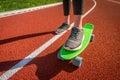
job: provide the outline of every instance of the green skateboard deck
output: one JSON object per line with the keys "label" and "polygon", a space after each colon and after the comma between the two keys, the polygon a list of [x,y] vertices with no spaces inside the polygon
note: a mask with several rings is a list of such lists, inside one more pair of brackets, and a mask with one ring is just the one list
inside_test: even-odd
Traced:
{"label": "green skateboard deck", "polygon": [[79,50],[73,51],[68,50],[64,49],[63,45],[62,47],[59,53],[58,53],[60,57],[64,60],[70,60],[76,57],[80,54],[81,54],[84,49],[86,48],[89,43],[91,39],[92,38],[93,38],[92,34],[94,27],[94,25],[90,24],[85,24],[83,29],[84,31],[84,39],[82,43],[82,46]]}

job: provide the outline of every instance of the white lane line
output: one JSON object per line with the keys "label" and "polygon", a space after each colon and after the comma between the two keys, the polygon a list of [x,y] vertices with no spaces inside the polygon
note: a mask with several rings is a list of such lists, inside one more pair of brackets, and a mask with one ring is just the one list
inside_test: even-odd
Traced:
{"label": "white lane line", "polygon": [[94,4],[91,9],[90,9],[81,17],[83,18],[89,14],[96,6],[97,4],[95,0],[91,0],[95,3]]}
{"label": "white lane line", "polygon": [[57,6],[62,4],[62,2],[58,2],[60,3],[55,3],[46,5],[40,6],[29,8],[17,10],[5,12],[0,12],[0,18],[11,16],[25,13],[30,12],[37,10],[38,10],[51,7]]}
{"label": "white lane line", "polygon": [[[68,31],[65,31],[59,35],[57,35],[53,37],[48,41],[44,44],[31,53],[29,54],[31,55],[29,55],[22,60],[10,69],[4,73],[4,74],[0,76],[0,80],[7,80],[17,72],[20,70],[27,64],[37,56],[43,51],[47,48],[58,39],[64,34]],[[73,26],[73,23],[70,25]]]}
{"label": "white lane line", "polygon": [[112,0],[108,0],[106,1],[112,2],[118,4],[120,4],[120,2],[118,1]]}
{"label": "white lane line", "polygon": [[[61,35],[56,35],[44,44],[34,51],[29,55],[22,60],[10,69],[4,73],[0,76],[0,80],[7,80],[16,73],[20,70],[27,64],[37,56],[43,51],[47,48],[58,39],[64,34],[68,31],[66,31],[60,34]],[[94,4],[94,6],[87,12],[83,15],[83,18],[87,15],[94,9],[96,5],[96,1],[94,0],[93,0]],[[73,24],[72,22],[71,27]],[[85,16],[84,17],[84,15],[85,15]]]}

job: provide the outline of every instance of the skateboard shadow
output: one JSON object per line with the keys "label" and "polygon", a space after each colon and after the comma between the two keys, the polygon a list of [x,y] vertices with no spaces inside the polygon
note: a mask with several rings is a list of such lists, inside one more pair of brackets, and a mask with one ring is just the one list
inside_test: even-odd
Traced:
{"label": "skateboard shadow", "polygon": [[33,64],[34,62],[37,66],[37,69],[36,74],[39,79],[40,80],[49,80],[55,76],[63,70],[70,73],[71,72],[76,71],[74,70],[79,69],[71,64],[73,63],[70,63],[70,61],[63,61],[58,59],[57,56],[58,50],[45,56],[39,59],[34,60]]}
{"label": "skateboard shadow", "polygon": [[[56,51],[52,53],[48,53],[48,55],[40,57],[38,57],[34,59],[28,64],[25,66],[35,64],[37,68],[36,72],[35,73],[39,80],[49,80],[54,77],[62,71],[64,70],[65,71],[70,73],[76,70],[77,69],[79,69],[77,67],[73,66],[71,62],[69,61],[62,61],[58,59],[57,58],[57,54],[59,50]],[[13,66],[13,65],[8,68],[4,67],[6,65],[7,67],[7,64],[15,64],[19,62],[21,60],[14,60],[16,61],[12,61],[2,62],[0,67],[0,71],[4,71],[9,69],[9,68]],[[1,66],[4,65],[3,67]]]}
{"label": "skateboard shadow", "polygon": [[9,43],[11,42],[20,40],[29,38],[36,37],[41,35],[50,34],[54,34],[55,36],[55,31],[48,31],[50,32],[37,33],[29,34],[15,37],[2,40],[0,40],[0,44],[4,44]]}

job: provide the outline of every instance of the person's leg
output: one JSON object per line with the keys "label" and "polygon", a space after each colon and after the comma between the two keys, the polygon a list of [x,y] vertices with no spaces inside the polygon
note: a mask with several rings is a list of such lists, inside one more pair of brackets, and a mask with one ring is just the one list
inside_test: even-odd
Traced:
{"label": "person's leg", "polygon": [[64,22],[68,24],[70,24],[70,15],[66,16],[64,16]]}
{"label": "person's leg", "polygon": [[80,49],[82,45],[81,44],[84,37],[83,34],[82,24],[82,20],[81,16],[83,12],[83,0],[73,0],[73,4],[74,14],[74,25],[72,29],[71,33],[68,39],[65,44],[64,48],[70,50],[76,50]]}
{"label": "person's leg", "polygon": [[61,26],[57,29],[56,33],[58,34],[66,30],[70,27],[70,0],[63,0],[63,7],[64,17],[64,21]]}
{"label": "person's leg", "polygon": [[80,27],[78,28],[82,29],[82,16],[80,15],[74,15],[74,27]]}
{"label": "person's leg", "polygon": [[73,0],[73,4],[74,14],[74,26],[76,27],[80,27],[78,28],[82,29],[82,21],[83,7],[83,1],[85,0]]}
{"label": "person's leg", "polygon": [[70,24],[70,0],[63,0],[63,7],[64,15],[64,19],[65,21],[64,22],[68,24]]}

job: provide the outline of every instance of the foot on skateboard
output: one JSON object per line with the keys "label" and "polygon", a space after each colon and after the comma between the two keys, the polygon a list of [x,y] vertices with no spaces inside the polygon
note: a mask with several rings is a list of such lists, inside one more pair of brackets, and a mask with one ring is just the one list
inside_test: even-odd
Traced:
{"label": "foot on skateboard", "polygon": [[64,45],[63,45],[58,54],[59,54],[59,57],[63,60],[73,60],[72,64],[73,62],[73,66],[74,65],[78,67],[80,67],[82,63],[82,58],[77,56],[79,55],[85,50],[89,43],[90,42],[94,40],[94,36],[96,35],[92,34],[94,27],[92,24],[85,24],[84,29],[83,27],[84,33],[84,40],[82,41],[82,45],[80,49],[74,51],[68,50],[64,48]]}

